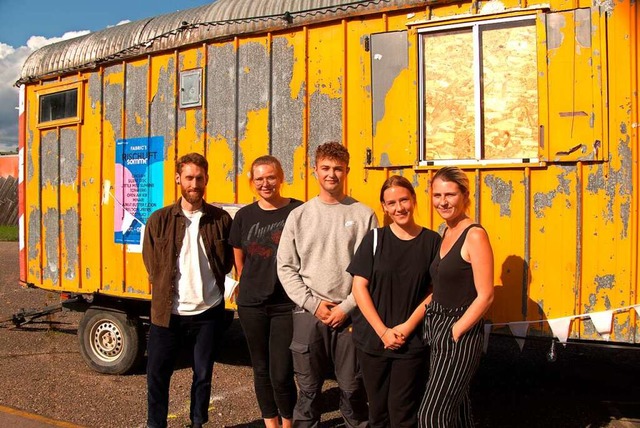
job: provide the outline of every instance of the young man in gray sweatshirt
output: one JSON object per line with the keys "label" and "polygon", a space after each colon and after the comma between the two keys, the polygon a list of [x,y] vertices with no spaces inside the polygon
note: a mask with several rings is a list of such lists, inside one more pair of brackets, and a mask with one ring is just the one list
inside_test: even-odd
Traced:
{"label": "young man in gray sweatshirt", "polygon": [[319,195],[292,211],[287,219],[280,241],[277,255],[278,275],[286,292],[297,306],[293,315],[293,337],[291,345],[295,373],[299,389],[299,394],[293,417],[295,427],[317,427],[321,417],[320,397],[325,375],[333,368],[341,392],[339,408],[348,427],[366,427],[368,416],[367,401],[352,339],[350,314],[356,306],[352,291],[352,277],[346,270],[359,244],[367,232],[378,224],[374,211],[345,194],[344,183],[348,173],[349,153],[340,143],[331,142],[319,146],[316,152],[315,171],[320,187]]}

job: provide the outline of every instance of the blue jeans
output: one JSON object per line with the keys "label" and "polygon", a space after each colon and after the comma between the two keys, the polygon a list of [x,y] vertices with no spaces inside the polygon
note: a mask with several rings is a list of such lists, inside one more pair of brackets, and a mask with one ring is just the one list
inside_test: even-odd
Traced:
{"label": "blue jeans", "polygon": [[293,327],[292,314],[293,304],[276,304],[274,305],[248,306],[238,306],[238,314],[250,352],[254,377],[254,386],[257,399],[263,418],[272,418],[279,415],[284,418],[291,419],[296,401],[297,392],[293,374],[293,365],[291,352],[289,348],[292,338]]}
{"label": "blue jeans", "polygon": [[149,332],[147,372],[148,402],[148,411],[147,426],[153,428],[165,428],[167,424],[170,379],[173,373],[175,364],[181,350],[186,349],[193,355],[190,416],[191,422],[205,424],[208,420],[208,409],[210,398],[212,377],[214,361],[223,331],[224,304],[220,304],[200,314],[192,316],[171,315],[170,327],[162,327],[152,324]]}

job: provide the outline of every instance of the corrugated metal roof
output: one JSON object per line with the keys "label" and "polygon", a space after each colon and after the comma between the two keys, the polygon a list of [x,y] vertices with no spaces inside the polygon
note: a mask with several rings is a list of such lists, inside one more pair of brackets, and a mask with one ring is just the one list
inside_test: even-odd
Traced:
{"label": "corrugated metal roof", "polygon": [[198,42],[237,35],[297,26],[356,13],[399,7],[405,5],[433,3],[433,1],[415,0],[218,0],[207,5],[112,27],[87,35],[46,46],[33,53],[24,63],[18,84],[42,78],[52,77],[73,71],[93,68],[100,64],[178,47]]}

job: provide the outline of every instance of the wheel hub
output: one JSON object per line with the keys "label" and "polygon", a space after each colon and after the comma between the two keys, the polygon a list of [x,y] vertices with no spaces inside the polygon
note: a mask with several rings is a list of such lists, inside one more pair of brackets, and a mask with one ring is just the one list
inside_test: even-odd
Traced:
{"label": "wheel hub", "polygon": [[107,361],[112,361],[116,360],[122,351],[123,347],[123,337],[122,333],[114,323],[108,320],[103,320],[102,322],[96,323],[91,334],[92,340],[92,349],[96,356],[102,360]]}

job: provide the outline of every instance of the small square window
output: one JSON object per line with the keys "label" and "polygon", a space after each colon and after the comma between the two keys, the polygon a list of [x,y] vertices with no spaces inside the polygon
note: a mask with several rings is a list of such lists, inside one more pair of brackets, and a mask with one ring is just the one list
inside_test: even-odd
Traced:
{"label": "small square window", "polygon": [[42,95],[39,98],[39,123],[51,122],[71,118],[76,118],[78,115],[78,89],[76,88]]}
{"label": "small square window", "polygon": [[180,74],[180,108],[184,108],[197,107],[202,105],[202,69],[193,69],[195,70],[182,71]]}

